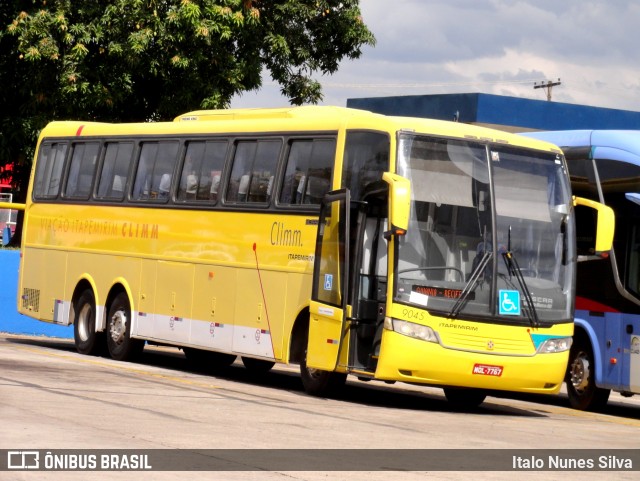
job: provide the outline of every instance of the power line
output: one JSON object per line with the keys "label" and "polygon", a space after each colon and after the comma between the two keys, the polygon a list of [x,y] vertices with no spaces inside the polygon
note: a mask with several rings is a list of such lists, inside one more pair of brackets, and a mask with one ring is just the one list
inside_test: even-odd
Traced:
{"label": "power line", "polygon": [[539,85],[536,81],[534,84],[534,89],[543,88],[545,89],[547,96],[547,101],[551,101],[552,93],[552,87],[561,85],[561,82],[559,77],[558,80],[554,82],[549,80],[545,82],[541,82]]}
{"label": "power line", "polygon": [[480,82],[476,81],[452,82],[428,83],[353,83],[331,82],[325,82],[321,81],[322,87],[341,88],[366,89],[376,89],[393,88],[397,89],[408,88],[420,88],[443,87],[474,85],[482,86],[483,85],[510,84],[524,84],[537,83],[540,79],[524,79],[520,80],[501,80]]}

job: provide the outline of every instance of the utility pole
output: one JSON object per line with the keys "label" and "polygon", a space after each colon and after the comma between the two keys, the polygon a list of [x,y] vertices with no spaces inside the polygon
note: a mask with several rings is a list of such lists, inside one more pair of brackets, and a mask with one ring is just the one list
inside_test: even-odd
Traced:
{"label": "utility pole", "polygon": [[556,82],[552,81],[540,82],[540,84],[537,83],[539,82],[534,82],[534,89],[543,88],[546,90],[547,97],[547,101],[551,101],[552,93],[552,89],[554,86],[558,86],[562,84],[559,77]]}

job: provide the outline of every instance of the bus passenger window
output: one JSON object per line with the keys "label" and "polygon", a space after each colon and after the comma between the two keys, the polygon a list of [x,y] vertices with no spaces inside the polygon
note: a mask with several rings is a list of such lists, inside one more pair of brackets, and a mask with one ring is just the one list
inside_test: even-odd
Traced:
{"label": "bus passenger window", "polygon": [[177,198],[178,201],[198,201],[214,204],[218,198],[218,192],[222,170],[225,160],[228,142],[224,141],[194,141],[188,143],[182,169]]}
{"label": "bus passenger window", "polygon": [[269,204],[271,198],[274,175],[276,171],[281,145],[279,141],[262,140],[258,141],[242,141],[237,143],[233,164],[226,195],[226,202],[251,203]]}
{"label": "bus passenger window", "polygon": [[176,141],[167,141],[165,142],[146,142],[142,144],[140,156],[135,178],[132,196],[132,200],[141,200],[155,202],[166,202],[169,197],[173,170],[176,163],[179,145]]}
{"label": "bus passenger window", "polygon": [[73,151],[65,189],[65,198],[73,199],[86,200],[89,198],[99,151],[100,144],[93,142],[91,143],[78,143],[73,145]]}
{"label": "bus passenger window", "polygon": [[314,140],[291,140],[287,161],[287,165],[279,198],[279,203],[284,205],[319,204],[324,194],[330,190],[332,171],[335,155],[336,144],[334,139],[318,139]]}
{"label": "bus passenger window", "polygon": [[60,190],[60,183],[63,171],[64,163],[68,147],[67,143],[53,143],[49,144],[44,144],[40,150],[40,156],[37,169],[35,176],[34,193],[34,198],[49,199],[56,198]]}
{"label": "bus passenger window", "polygon": [[100,200],[121,201],[124,199],[125,189],[126,185],[133,152],[133,143],[129,142],[116,142],[106,144],[106,150],[99,181],[96,198]]}

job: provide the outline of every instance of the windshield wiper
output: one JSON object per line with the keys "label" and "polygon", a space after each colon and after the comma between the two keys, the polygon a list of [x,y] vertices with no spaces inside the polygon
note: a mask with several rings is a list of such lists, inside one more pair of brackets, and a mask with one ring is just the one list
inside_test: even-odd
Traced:
{"label": "windshield wiper", "polygon": [[493,252],[487,249],[484,253],[480,261],[475,268],[460,294],[456,302],[447,316],[449,319],[456,318],[464,305],[470,293],[474,291],[477,283],[489,262],[493,256]]}
{"label": "windshield wiper", "polygon": [[508,242],[507,251],[502,254],[504,260],[509,274],[514,275],[519,285],[521,291],[526,301],[527,307],[522,306],[533,328],[540,325],[538,316],[529,290],[521,270],[513,252],[511,250],[511,226],[509,226],[508,235]]}

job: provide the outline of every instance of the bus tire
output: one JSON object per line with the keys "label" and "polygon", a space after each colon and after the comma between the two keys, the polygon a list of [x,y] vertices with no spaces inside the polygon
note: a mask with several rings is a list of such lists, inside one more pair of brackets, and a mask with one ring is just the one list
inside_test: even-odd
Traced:
{"label": "bus tire", "polygon": [[241,359],[246,369],[250,371],[252,374],[261,375],[265,374],[271,370],[276,362],[264,360],[251,358],[242,356]]}
{"label": "bus tire", "polygon": [[474,409],[480,406],[486,398],[486,393],[483,389],[465,388],[443,388],[446,399],[454,408],[464,410]]}
{"label": "bus tire", "polygon": [[225,368],[231,366],[237,357],[236,355],[187,347],[183,348],[185,356],[190,364],[195,368],[201,370],[213,370]]}
{"label": "bus tire", "polygon": [[77,299],[74,308],[75,315],[74,318],[74,340],[77,351],[81,354],[86,355],[98,355],[104,353],[105,341],[103,332],[96,332],[96,313],[95,298],[92,289],[85,289]]}
{"label": "bus tire", "polygon": [[306,352],[300,364],[300,368],[303,387],[308,394],[315,396],[323,396],[327,397],[333,395],[345,384],[347,375],[344,373],[340,373],[310,368],[307,367],[306,360]]}
{"label": "bus tire", "polygon": [[133,359],[142,352],[144,345],[144,341],[139,339],[134,339],[130,337],[131,322],[131,311],[128,297],[125,292],[120,292],[113,300],[110,305],[107,320],[106,332],[107,340],[107,346],[111,357],[116,360],[125,361]]}
{"label": "bus tire", "polygon": [[574,342],[571,348],[569,358],[566,383],[568,396],[570,404],[574,409],[589,411],[594,411],[601,410],[606,404],[610,394],[610,390],[597,387],[595,383],[595,365],[593,351],[590,341],[584,335],[574,336]]}

